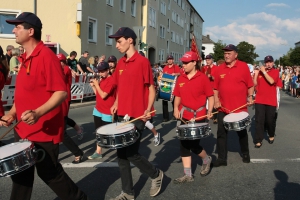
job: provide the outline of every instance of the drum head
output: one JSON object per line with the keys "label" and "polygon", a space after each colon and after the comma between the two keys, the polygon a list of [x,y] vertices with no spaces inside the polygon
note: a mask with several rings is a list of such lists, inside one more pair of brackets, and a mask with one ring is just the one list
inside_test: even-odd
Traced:
{"label": "drum head", "polygon": [[193,124],[184,124],[179,126],[179,128],[186,128],[197,127],[206,126],[209,124],[207,123],[195,123]]}
{"label": "drum head", "polygon": [[123,133],[127,132],[133,129],[134,129],[134,124],[130,123],[125,125],[121,127],[118,126],[120,126],[124,124],[125,123],[113,123],[111,124],[105,125],[97,129],[96,132],[98,134],[107,135],[111,135]]}
{"label": "drum head", "polygon": [[224,119],[225,122],[236,122],[244,119],[248,117],[250,115],[246,112],[243,111],[239,113],[231,113],[225,116]]}
{"label": "drum head", "polygon": [[18,142],[9,144],[2,147],[0,147],[0,159],[3,159],[10,156],[20,152],[23,150],[24,150],[31,146],[32,143],[28,141],[23,141],[25,142]]}

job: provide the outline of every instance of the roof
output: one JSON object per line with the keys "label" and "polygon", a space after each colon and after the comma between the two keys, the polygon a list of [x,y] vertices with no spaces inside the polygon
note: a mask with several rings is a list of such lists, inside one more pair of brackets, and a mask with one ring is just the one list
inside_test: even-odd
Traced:
{"label": "roof", "polygon": [[191,7],[200,18],[204,23],[204,20],[198,12],[194,7],[189,1],[190,0],[187,0],[187,1]]}
{"label": "roof", "polygon": [[295,45],[300,44],[300,40],[299,42],[296,42]]}
{"label": "roof", "polygon": [[205,36],[203,34],[202,39],[202,44],[213,44],[216,43],[212,40],[211,40],[209,35]]}

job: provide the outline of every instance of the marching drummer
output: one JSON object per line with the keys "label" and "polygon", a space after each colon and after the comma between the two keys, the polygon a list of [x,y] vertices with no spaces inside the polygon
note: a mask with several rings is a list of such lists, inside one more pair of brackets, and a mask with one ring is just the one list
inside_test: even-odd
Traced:
{"label": "marching drummer", "polygon": [[[214,92],[215,102],[214,107],[219,110],[218,116],[217,145],[218,158],[213,164],[214,167],[227,166],[227,131],[224,126],[223,119],[227,114],[244,105],[252,105],[253,103],[253,82],[250,73],[249,69],[246,63],[238,60],[237,58],[238,54],[238,50],[236,46],[230,44],[223,48],[224,54],[225,63],[221,64],[218,68],[217,72],[215,76]],[[247,129],[242,130],[237,132],[239,139],[243,161],[245,164],[250,162],[248,139]],[[247,106],[246,106],[234,111],[237,113],[243,111],[247,111]]]}
{"label": "marching drummer", "polygon": [[[113,117],[111,114],[110,109],[114,102],[116,98],[116,88],[113,83],[110,75],[109,64],[106,62],[102,62],[98,64],[97,69],[99,73],[101,78],[99,82],[97,79],[93,79],[90,83],[96,96],[96,105],[93,111],[95,130],[96,130],[102,126],[110,123],[113,121]],[[102,151],[101,147],[96,144],[96,151],[92,155],[87,158],[89,159],[97,159],[102,158]]]}
{"label": "marching drummer", "polygon": [[[200,70],[198,63],[198,55],[194,52],[190,51],[185,53],[181,59],[185,73],[180,76],[177,81],[174,91],[175,98],[174,105],[174,117],[178,119],[181,118],[185,121],[187,121],[198,117],[205,116],[195,122],[205,122],[206,109],[206,100],[208,97],[208,106],[207,117],[209,120],[212,116],[212,112],[214,101],[214,94],[209,80]],[[195,181],[194,180],[191,169],[191,151],[200,157],[201,157],[203,162],[200,173],[201,176],[205,176],[209,174],[210,170],[210,166],[212,159],[206,152],[200,144],[200,139],[194,140],[180,140],[180,151],[183,165],[184,169],[184,176],[176,179],[172,182],[176,183],[183,183]]]}
{"label": "marching drummer", "polygon": [[[172,55],[168,55],[167,60],[167,64],[163,69],[163,73],[165,73],[174,76],[179,76],[180,74],[180,70],[179,66],[178,66],[174,64],[174,59]],[[165,122],[169,121],[168,101],[163,100],[162,102],[163,110],[163,122]],[[172,102],[173,109],[174,111],[174,99]]]}
{"label": "marching drummer", "polygon": [[[115,38],[116,43],[116,47],[120,52],[125,54],[118,62],[115,73],[112,76],[118,88],[117,93],[117,98],[114,104],[111,108],[111,112],[114,113],[117,111],[119,116],[126,116],[127,113],[131,118],[135,118],[134,125],[141,136],[145,126],[145,122],[150,118],[150,111],[153,105],[155,97],[155,92],[151,67],[148,59],[140,55],[135,48],[137,36],[133,30],[127,27],[121,27],[114,35],[110,35],[109,38]],[[143,173],[149,176],[151,180],[150,196],[157,196],[161,189],[163,178],[163,172],[150,163],[146,158],[139,154],[139,149],[141,137],[134,144],[121,148],[117,149],[118,163],[120,171],[122,186],[122,193],[112,200],[134,199],[134,193],[133,182],[130,163],[132,163]],[[141,117],[143,118],[135,119]]]}

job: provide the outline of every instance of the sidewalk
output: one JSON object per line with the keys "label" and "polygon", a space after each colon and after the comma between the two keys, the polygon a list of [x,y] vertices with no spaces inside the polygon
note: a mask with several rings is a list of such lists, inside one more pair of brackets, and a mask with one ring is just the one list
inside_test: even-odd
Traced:
{"label": "sidewalk", "polygon": [[95,100],[91,100],[91,101],[82,102],[82,103],[79,101],[71,102],[70,107],[69,109],[73,109],[77,108],[84,107],[92,105],[95,105],[96,103],[96,101]]}

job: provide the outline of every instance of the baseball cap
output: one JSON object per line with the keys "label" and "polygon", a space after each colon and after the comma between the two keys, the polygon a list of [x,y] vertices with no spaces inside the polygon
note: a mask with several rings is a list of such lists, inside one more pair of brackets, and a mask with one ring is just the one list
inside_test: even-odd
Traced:
{"label": "baseball cap", "polygon": [[109,64],[106,62],[102,62],[97,65],[97,70],[100,71],[106,70],[109,69]]}
{"label": "baseball cap", "polygon": [[198,57],[196,53],[192,51],[188,51],[190,52],[186,52],[183,56],[183,57],[179,59],[183,62],[198,61]]}
{"label": "baseball cap", "polygon": [[274,60],[272,56],[269,55],[265,57],[264,60],[265,63],[269,61],[273,62]]}
{"label": "baseball cap", "polygon": [[167,60],[171,59],[175,59],[174,58],[172,55],[168,55],[167,58]]}
{"label": "baseball cap", "polygon": [[56,55],[59,60],[62,61],[66,61],[66,56],[63,54],[61,53]]}
{"label": "baseball cap", "polygon": [[213,58],[212,55],[208,54],[210,55],[206,55],[205,59],[212,59]]}
{"label": "baseball cap", "polygon": [[233,51],[236,51],[237,53],[238,50],[236,46],[232,44],[230,44],[228,45],[221,50]]}
{"label": "baseball cap", "polygon": [[17,19],[11,20],[7,20],[5,21],[9,24],[17,24],[24,23],[24,22],[32,25],[38,28],[42,29],[42,24],[40,19],[34,14],[30,12],[24,12],[22,13],[15,18]]}
{"label": "baseball cap", "polygon": [[134,39],[138,38],[137,37],[134,31],[131,29],[127,27],[123,27],[119,28],[117,32],[115,34],[107,36],[110,38],[115,38],[126,37]]}
{"label": "baseball cap", "polygon": [[116,62],[117,60],[118,59],[114,56],[112,55],[108,58],[108,62]]}

